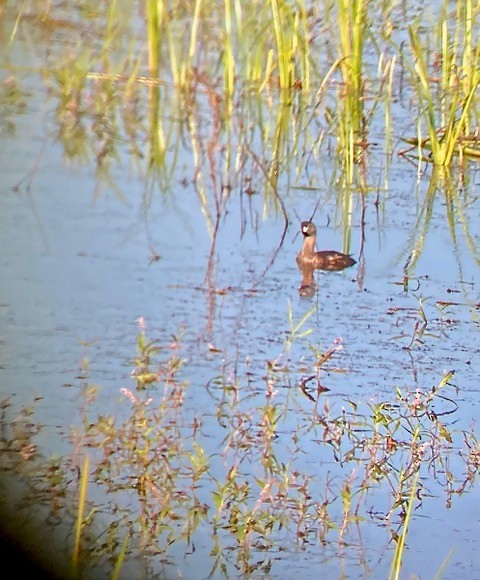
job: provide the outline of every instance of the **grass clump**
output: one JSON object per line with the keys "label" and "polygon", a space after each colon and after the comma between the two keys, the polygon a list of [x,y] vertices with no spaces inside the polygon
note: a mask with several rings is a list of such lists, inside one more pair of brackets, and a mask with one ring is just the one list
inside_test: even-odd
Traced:
{"label": "grass clump", "polygon": [[[410,49],[415,62],[412,72],[412,85],[418,96],[420,108],[418,140],[410,140],[422,150],[429,149],[431,155],[423,157],[438,166],[450,166],[454,156],[480,158],[480,149],[478,145],[478,137],[471,127],[476,126],[476,94],[480,78],[480,45],[474,35],[479,15],[480,7],[469,0],[457,0],[454,18],[450,15],[448,2],[444,3],[437,37],[438,55],[440,62],[440,78],[434,79],[426,56],[428,52],[423,44],[417,27],[413,26],[409,27]],[[420,120],[423,120],[428,137],[423,137]]]}

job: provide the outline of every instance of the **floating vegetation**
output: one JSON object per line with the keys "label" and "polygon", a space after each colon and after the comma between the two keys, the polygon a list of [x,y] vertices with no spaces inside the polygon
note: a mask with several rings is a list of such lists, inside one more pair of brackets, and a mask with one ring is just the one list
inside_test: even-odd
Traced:
{"label": "floating vegetation", "polygon": [[[435,487],[443,495],[446,509],[475,483],[480,465],[480,449],[475,433],[454,427],[459,389],[451,372],[446,372],[435,387],[423,389],[397,388],[393,399],[359,402],[347,399],[333,403],[320,387],[314,396],[305,392],[305,380],[287,398],[281,388],[283,375],[292,370],[269,364],[262,395],[253,393],[247,384],[230,384],[223,377],[210,385],[211,411],[201,416],[189,407],[189,390],[200,387],[184,380],[178,364],[182,346],[179,342],[153,348],[141,325],[137,365],[154,368],[159,381],[138,387],[138,366],[133,373],[138,389],[122,388],[116,416],[97,416],[95,393],[86,376],[82,388],[84,399],[83,426],[76,429],[73,441],[75,456],[56,460],[56,479],[46,477],[48,471],[30,469],[33,487],[44,489],[53,513],[67,510],[78,484],[79,497],[75,537],[72,562],[77,574],[101,563],[117,575],[120,567],[142,555],[154,569],[176,564],[176,557],[184,552],[186,558],[194,546],[209,556],[210,573],[230,577],[234,570],[242,574],[272,570],[285,552],[325,544],[344,551],[365,522],[375,523],[397,540],[392,547],[392,577],[398,577],[408,527],[412,522],[412,510],[421,511]],[[38,431],[29,429],[28,441],[20,434],[18,421],[7,420],[5,404],[1,427],[5,433],[2,456],[10,455],[10,470],[24,470],[25,461],[38,464],[39,457],[25,453]],[[341,348],[337,342],[327,353],[317,353],[317,372],[333,361]],[[305,318],[291,331],[298,335]],[[223,440],[210,434],[224,432]],[[82,476],[71,478],[78,468]]]}

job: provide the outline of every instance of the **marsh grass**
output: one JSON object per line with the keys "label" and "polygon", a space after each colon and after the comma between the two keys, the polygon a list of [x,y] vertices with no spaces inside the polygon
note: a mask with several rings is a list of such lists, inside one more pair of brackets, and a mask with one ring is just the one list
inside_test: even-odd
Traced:
{"label": "marsh grass", "polygon": [[85,510],[87,495],[87,490],[89,478],[89,456],[86,454],[82,468],[78,502],[78,509],[75,530],[75,540],[72,558],[72,572],[74,577],[78,577],[79,567],[79,563],[81,551],[82,530],[84,525]]}
{"label": "marsh grass", "polygon": [[[415,497],[418,482],[419,472],[417,472],[414,477],[411,485],[402,532],[397,539],[394,555],[389,576],[390,580],[398,580],[400,577],[403,556],[405,551],[406,539],[408,532],[408,528],[412,518],[412,515],[415,503]],[[418,437],[418,433],[414,434],[414,438]]]}
{"label": "marsh grass", "polygon": [[[232,129],[244,131],[244,118],[232,119],[236,113],[233,100],[252,93],[259,95],[261,108],[279,112],[273,130],[265,133],[260,141],[265,153],[256,157],[269,176],[265,194],[275,193],[279,177],[291,163],[297,144],[303,140],[308,148],[319,139],[305,134],[308,124],[296,118],[292,105],[299,94],[296,110],[307,110],[316,94],[324,98],[333,70],[341,68],[344,76],[349,113],[341,116],[347,125],[354,119],[355,143],[358,138],[362,103],[360,91],[362,35],[356,32],[366,23],[360,18],[362,5],[358,2],[357,18],[353,24],[343,3],[340,12],[345,18],[342,54],[334,63],[317,63],[312,54],[320,16],[317,9],[307,9],[303,2],[297,4],[276,0],[253,8],[226,0],[220,15],[208,1],[196,0],[191,12],[174,3],[147,2],[145,6],[146,48],[125,41],[126,25],[121,16],[122,2],[112,2],[104,13],[99,7],[93,26],[101,34],[101,44],[95,47],[78,44],[63,66],[53,66],[53,80],[60,98],[58,113],[61,128],[59,135],[69,157],[84,160],[95,145],[95,133],[89,138],[90,109],[86,101],[102,91],[108,94],[108,105],[120,115],[125,102],[134,94],[144,96],[148,92],[132,88],[136,85],[152,87],[142,112],[149,120],[147,133],[139,123],[136,140],[132,140],[133,130],[129,133],[130,148],[137,160],[141,159],[141,141],[146,133],[149,148],[147,169],[172,174],[176,166],[171,151],[178,151],[183,127],[189,127],[192,140],[198,140],[198,116],[190,116],[213,97],[219,103],[214,114],[219,116],[217,143],[224,150],[231,151],[221,139],[225,130],[225,142],[232,144],[236,136]],[[108,161],[118,162],[118,149],[115,145],[124,136],[118,132],[94,154],[99,162],[97,175],[107,186],[115,188]],[[199,145],[194,143],[195,180],[205,174],[204,163],[210,163],[211,155],[196,155]],[[353,141],[350,137],[343,138],[343,145],[350,144],[346,159],[352,161]],[[166,106],[166,97],[173,87],[176,106]],[[172,180],[166,174],[157,184],[164,190]],[[197,183],[201,199],[205,198],[206,184]],[[348,163],[347,181],[352,184],[352,163]],[[178,125],[167,124],[169,115],[177,120]],[[146,74],[141,57],[147,52]],[[55,7],[50,6],[51,20],[55,19]],[[108,112],[99,110],[94,112],[97,117]],[[352,49],[354,56],[344,54]],[[245,142],[240,132],[238,141]],[[297,133],[300,124],[304,133]],[[287,146],[294,139],[295,147]],[[277,192],[272,199],[279,200]],[[131,110],[128,100],[126,110]]]}
{"label": "marsh grass", "polygon": [[338,97],[339,107],[332,120],[336,130],[340,155],[343,162],[345,174],[345,184],[350,187],[354,182],[354,173],[362,152],[361,142],[366,142],[366,118],[364,114],[365,88],[364,44],[368,29],[368,16],[363,4],[363,0],[357,0],[350,2],[343,0],[338,0],[332,4],[332,10],[329,14],[330,25],[333,30],[338,27],[339,37],[334,39],[337,55],[338,67],[341,73],[341,83],[338,89]]}
{"label": "marsh grass", "polygon": [[470,0],[457,0],[453,22],[449,11],[450,3],[444,2],[436,45],[440,60],[440,77],[438,81],[434,79],[427,58],[428,53],[416,27],[410,26],[409,31],[411,52],[414,58],[414,69],[412,73],[412,84],[419,98],[420,116],[426,126],[427,138],[418,137],[418,148],[431,150],[431,158],[422,154],[422,158],[430,160],[437,166],[450,166],[454,156],[478,158],[480,154],[477,146],[478,140],[471,125],[476,126],[477,89],[480,81],[480,46],[474,35],[479,14],[479,8]]}
{"label": "marsh grass", "polygon": [[[226,0],[219,14],[207,0],[196,0],[189,11],[174,3],[148,2],[145,6],[146,46],[138,45],[121,17],[122,2],[112,2],[104,11],[100,6],[92,18],[92,27],[99,31],[100,41],[98,45],[76,43],[66,58],[43,71],[57,99],[56,130],[67,157],[83,163],[94,160],[98,195],[104,187],[114,190],[123,202],[126,198],[120,185],[114,180],[112,169],[126,153],[134,158],[138,171],[146,174],[144,209],[148,208],[155,191],[168,191],[178,178],[179,161],[187,148],[193,167],[191,178],[212,240],[221,212],[225,212],[231,192],[243,189],[264,194],[264,215],[282,208],[280,187],[290,188],[292,179],[303,185],[307,173],[313,189],[326,178],[336,198],[337,214],[343,230],[343,251],[349,251],[354,214],[360,202],[355,193],[361,190],[364,206],[372,189],[369,172],[369,127],[382,106],[385,131],[384,189],[388,189],[388,176],[393,148],[395,81],[408,59],[398,60],[398,53],[390,57],[374,36],[374,15],[362,0],[351,3],[340,0],[321,8],[307,8],[305,4],[273,0],[250,10],[248,6]],[[466,123],[474,109],[478,57],[474,29],[465,24],[476,19],[476,8],[470,3],[463,9],[457,8],[457,25],[453,37],[448,31],[445,9],[441,22],[443,50],[442,107],[434,126],[438,142],[462,143],[462,154],[472,154],[476,137]],[[412,79],[427,101],[434,104],[437,84],[423,67],[421,37],[411,28],[412,48],[418,56],[418,70]],[[327,178],[321,174],[322,159],[332,146],[331,135],[337,140],[334,157],[340,171]],[[419,122],[419,138],[413,141],[420,156],[426,143]],[[340,34],[325,40],[322,19]],[[382,6],[380,16],[389,21],[394,11],[393,6]],[[465,105],[458,124],[453,112],[460,101]],[[447,139],[437,129],[450,119]],[[23,11],[18,18],[17,29],[25,25]],[[374,90],[371,75],[376,66],[378,73]],[[463,96],[448,101],[455,88]],[[55,20],[55,7],[50,6],[51,20]],[[319,46],[328,48],[319,58]],[[452,149],[445,149],[445,163]],[[319,124],[321,111],[326,124]]]}
{"label": "marsh grass", "polygon": [[[294,7],[283,0],[271,0],[271,5],[276,48],[276,58],[279,82],[279,86],[283,95],[288,95],[287,91],[295,86],[309,91],[310,86],[310,53],[308,41],[309,32],[307,25],[306,9],[304,3],[300,2]],[[283,98],[282,102],[288,102],[288,98]]]}
{"label": "marsh grass", "polygon": [[[401,50],[384,63],[385,55],[375,31],[375,18],[388,23],[390,31],[395,25],[392,20],[398,3],[384,3],[379,7],[369,7],[361,0],[337,0],[320,7],[308,7],[302,2],[294,5],[284,0],[275,0],[259,5],[242,5],[231,0],[225,0],[219,13],[208,0],[194,0],[190,11],[178,3],[146,2],[144,8],[146,47],[124,39],[131,32],[122,16],[123,2],[116,1],[90,11],[85,6],[82,13],[99,33],[102,44],[86,46],[79,41],[64,71],[56,64],[49,68],[60,87],[60,110],[78,104],[87,79],[104,78],[127,81],[115,86],[117,109],[133,84],[152,84],[175,89],[177,102],[198,103],[202,96],[198,91],[207,85],[224,103],[220,109],[222,122],[235,115],[234,101],[250,91],[262,95],[262,107],[267,106],[273,93],[282,105],[291,105],[297,93],[301,93],[305,109],[314,104],[315,94],[322,100],[328,95],[338,101],[336,110],[330,108],[326,119],[336,133],[338,144],[337,156],[342,166],[344,183],[348,190],[357,180],[365,185],[369,126],[373,110],[382,100],[385,110],[384,118],[387,141],[391,143],[394,63],[400,63]],[[438,23],[438,37],[424,45],[417,26],[410,26],[410,48],[415,60],[410,84],[417,93],[420,101],[419,117],[424,119],[428,137],[420,136],[412,141],[420,150],[431,149],[434,164],[449,165],[454,155],[476,156],[475,114],[480,52],[475,34],[479,7],[470,0],[456,3],[454,26],[445,1]],[[149,167],[172,168],[166,159],[169,147],[181,134],[167,136],[165,129],[165,108],[155,111],[151,108]],[[369,55],[369,67],[374,66],[373,53],[388,89],[366,94],[371,83],[365,60],[366,47]],[[41,7],[38,22],[47,20],[68,25],[66,11],[46,2]],[[287,107],[276,127],[283,127],[284,139],[299,138],[288,118],[294,111]],[[26,19],[28,3],[24,3],[16,15],[12,43],[32,19]],[[440,81],[434,79],[426,48],[430,45],[436,46],[441,68]],[[288,157],[278,155],[273,159],[271,176],[278,177],[287,165]],[[334,44],[335,58],[318,58],[318,48]],[[326,18],[329,30],[338,30],[338,38],[323,38],[327,31],[319,25]],[[150,102],[164,101],[167,91],[153,91]],[[353,201],[346,196],[341,201],[345,212],[351,212]],[[71,131],[61,135],[66,146],[73,150]],[[331,77],[338,69],[341,83],[331,83]],[[99,174],[106,182],[107,164],[103,163]],[[366,99],[375,101],[369,111],[365,110]],[[401,67],[408,66],[409,58],[404,58]],[[100,83],[96,91],[105,90]],[[308,139],[314,145],[316,136]],[[358,163],[362,170],[355,174]]]}

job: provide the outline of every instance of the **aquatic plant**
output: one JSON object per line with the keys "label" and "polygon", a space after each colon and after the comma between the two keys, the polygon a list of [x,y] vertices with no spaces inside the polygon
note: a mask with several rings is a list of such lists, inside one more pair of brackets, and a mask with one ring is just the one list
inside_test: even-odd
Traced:
{"label": "aquatic plant", "polygon": [[[437,166],[449,166],[454,156],[480,158],[477,145],[478,140],[472,128],[472,123],[476,117],[476,93],[480,80],[480,47],[474,35],[475,27],[480,9],[470,0],[458,0],[452,27],[452,19],[449,12],[449,2],[444,2],[441,14],[439,41],[440,77],[438,81],[432,78],[431,68],[427,62],[428,52],[420,37],[417,27],[409,26],[410,47],[414,60],[414,68],[412,72],[412,84],[419,98],[419,123],[422,118],[427,132],[427,137],[423,138],[420,123],[418,128],[419,138],[410,142],[417,143],[420,150],[427,149],[431,150],[431,161]],[[428,160],[428,156],[423,157]]]}
{"label": "aquatic plant", "polygon": [[[95,566],[97,561],[109,566],[113,577],[138,554],[173,563],[172,554],[195,545],[210,553],[212,575],[217,569],[228,575],[233,565],[243,573],[272,568],[272,548],[316,543],[345,546],[358,526],[368,519],[377,494],[389,496],[382,512],[375,510],[377,520],[397,539],[392,562],[391,578],[398,577],[409,525],[414,524],[413,509],[422,509],[417,490],[437,484],[443,488],[447,504],[475,481],[480,467],[478,443],[473,432],[457,433],[445,420],[458,406],[447,392],[457,388],[452,382],[455,373],[448,371],[432,389],[397,389],[395,398],[366,402],[342,401],[341,410],[326,396],[328,389],[320,388],[320,375],[342,353],[338,340],[328,349],[311,348],[316,379],[319,388],[307,391],[307,380],[301,381],[287,399],[279,393],[286,376],[295,373],[295,366],[287,366],[280,360],[268,363],[263,392],[254,393],[247,384],[233,384],[220,375],[205,391],[212,397],[212,412],[201,417],[188,411],[189,382],[179,377],[180,342],[155,348],[147,337],[145,322],[141,321],[138,340],[140,355],[136,360],[136,369],[156,368],[157,381],[140,382],[140,389],[122,388],[117,416],[96,416],[96,405],[85,362],[82,382],[85,399],[82,427],[75,432],[73,457],[61,459],[57,469],[66,474],[80,469],[76,518],[72,518],[75,534],[72,563],[75,574]],[[437,469],[437,465],[451,465],[449,458],[455,447],[469,466],[465,477]],[[304,329],[309,313],[296,325],[290,312],[292,332],[285,346],[287,354],[292,340],[308,340]],[[309,453],[330,465],[328,473],[321,474],[312,463],[309,468],[302,458]],[[77,484],[72,480],[65,495],[58,497],[56,511],[67,509]],[[225,433],[223,439],[214,441],[207,435],[213,428]],[[36,485],[44,488],[47,482],[37,472]],[[13,426],[3,415],[3,430]],[[87,484],[91,491],[87,506]]]}

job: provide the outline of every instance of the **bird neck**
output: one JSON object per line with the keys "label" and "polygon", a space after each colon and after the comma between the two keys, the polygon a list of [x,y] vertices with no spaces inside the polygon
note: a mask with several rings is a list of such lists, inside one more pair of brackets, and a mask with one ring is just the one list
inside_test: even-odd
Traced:
{"label": "bird neck", "polygon": [[309,236],[304,239],[303,250],[303,254],[311,255],[311,254],[315,253],[315,245],[316,241],[315,236]]}

